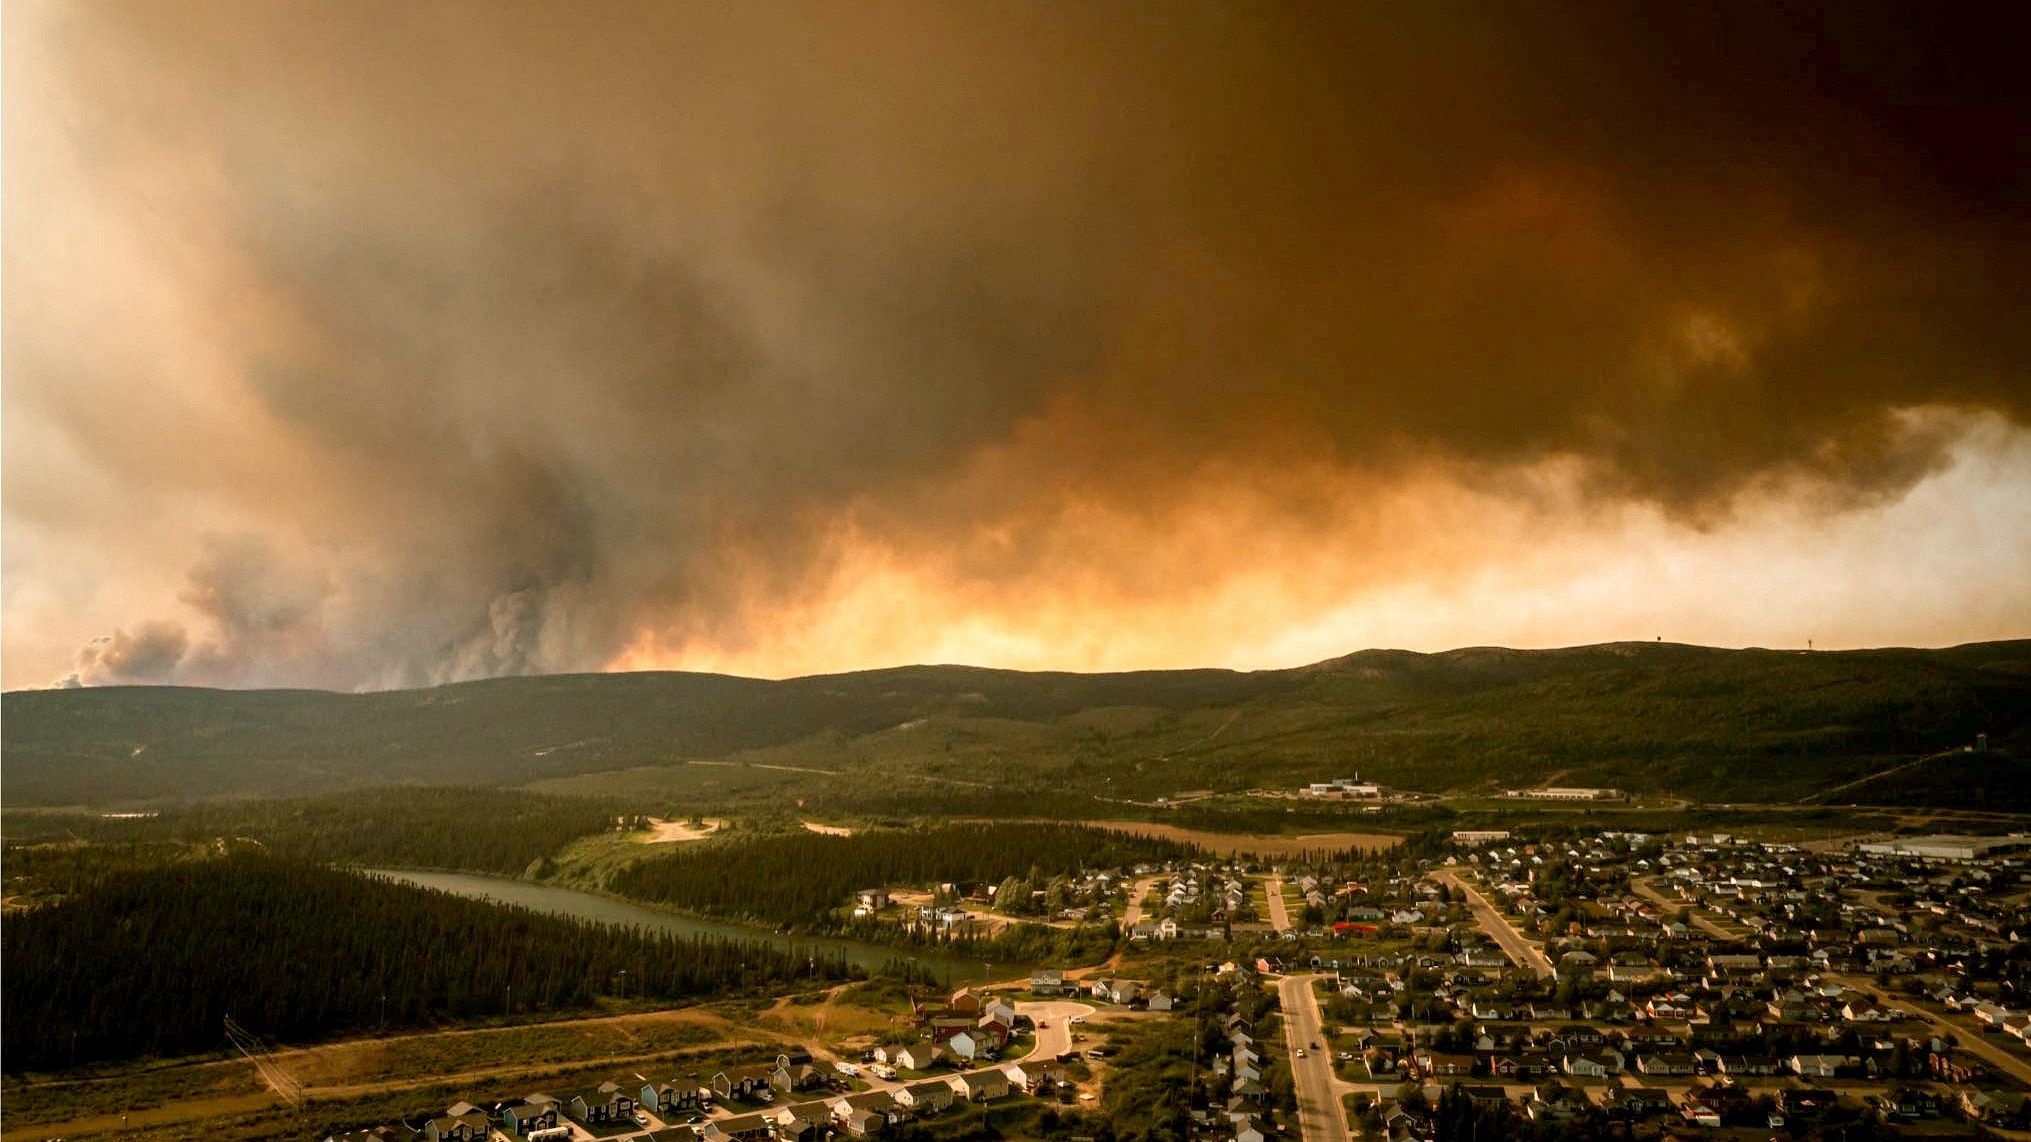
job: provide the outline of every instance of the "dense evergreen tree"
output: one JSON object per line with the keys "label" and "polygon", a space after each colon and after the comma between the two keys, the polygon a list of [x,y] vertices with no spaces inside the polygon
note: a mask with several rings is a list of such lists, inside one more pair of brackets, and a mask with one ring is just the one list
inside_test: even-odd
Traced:
{"label": "dense evergreen tree", "polygon": [[[93,815],[8,815],[9,839],[78,838],[105,843],[252,843],[279,855],[375,866],[457,869],[516,876],[579,837],[609,829],[629,819],[610,804],[492,789],[449,787],[391,787],[288,800],[219,803],[172,810],[147,818],[104,818]],[[63,861],[51,860],[49,872],[63,873]]]}
{"label": "dense evergreen tree", "polygon": [[739,987],[781,988],[794,978],[848,976],[845,961],[743,941],[678,937],[596,925],[468,899],[293,860],[244,853],[109,876],[57,904],[10,918],[0,930],[0,960],[4,960],[4,1057],[12,1070],[41,1069],[100,1059],[173,1054],[219,1048],[226,1015],[269,1038],[300,1043],[346,1032],[529,1012],[580,1009],[608,993],[676,1000]]}
{"label": "dense evergreen tree", "polygon": [[705,914],[762,920],[774,924],[808,924],[850,903],[854,893],[863,888],[952,882],[975,884],[1096,869],[1189,858],[1200,850],[1174,842],[1083,826],[1019,823],[985,823],[916,830],[881,830],[844,837],[810,834],[758,838],[641,861],[619,873],[611,887],[627,896],[666,903]]}

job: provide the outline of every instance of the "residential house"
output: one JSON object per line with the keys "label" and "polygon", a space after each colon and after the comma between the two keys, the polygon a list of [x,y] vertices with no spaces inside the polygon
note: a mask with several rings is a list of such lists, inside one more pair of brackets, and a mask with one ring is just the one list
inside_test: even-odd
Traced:
{"label": "residential house", "polygon": [[424,1129],[425,1142],[486,1142],[491,1132],[491,1124],[486,1112],[465,1101],[459,1101],[450,1106],[444,1114],[430,1119]]}
{"label": "residential house", "polygon": [[1672,1098],[1667,1090],[1651,1087],[1628,1087],[1618,1086],[1609,1089],[1604,1098],[1604,1107],[1612,1114],[1628,1118],[1639,1118],[1670,1111],[1672,1107]]}
{"label": "residential house", "polygon": [[944,1049],[934,1044],[918,1041],[890,1051],[890,1061],[900,1068],[919,1071],[929,1070],[944,1058],[946,1053]]}
{"label": "residential house", "polygon": [[1645,1076],[1682,1076],[1696,1074],[1698,1069],[1695,1057],[1690,1052],[1668,1051],[1637,1056],[1636,1069]]}
{"label": "residential house", "polygon": [[972,1062],[982,1060],[991,1056],[993,1052],[993,1039],[986,1034],[973,1031],[966,1031],[954,1035],[946,1042],[945,1046],[955,1058]]}
{"label": "residential house", "polygon": [[1794,1055],[1788,1060],[1791,1070],[1802,1078],[1834,1078],[1842,1067],[1850,1065],[1848,1057],[1831,1055]]}
{"label": "residential house", "polygon": [[609,1081],[592,1090],[580,1092],[571,1096],[566,1104],[568,1114],[580,1123],[604,1125],[631,1121],[637,1105],[636,1099],[617,1083]]}
{"label": "residential house", "polygon": [[1583,1115],[1592,1108],[1592,1101],[1583,1089],[1555,1081],[1537,1086],[1525,1103],[1525,1113],[1532,1121],[1549,1122],[1568,1121]]}
{"label": "residential house", "polygon": [[970,1102],[983,1102],[1005,1097],[1010,1093],[1010,1083],[1007,1075],[1001,1069],[989,1069],[955,1076],[949,1081],[956,1096]]}
{"label": "residential house", "polygon": [[776,1142],[824,1142],[829,1135],[830,1115],[821,1104],[810,1104],[804,1107],[788,1109],[777,1118],[775,1136]]}
{"label": "residential house", "polygon": [[685,1112],[699,1110],[705,1103],[705,1091],[695,1083],[658,1082],[645,1084],[640,1090],[640,1105],[659,1115],[667,1115],[673,1112]]}
{"label": "residential house", "polygon": [[1061,969],[1050,968],[1035,970],[1030,977],[1030,989],[1033,994],[1049,996],[1065,996],[1078,994],[1078,985],[1076,981],[1068,983]]}
{"label": "residential house", "polygon": [[918,1114],[936,1113],[949,1108],[954,1103],[954,1092],[948,1083],[936,1081],[925,1081],[904,1086],[894,1093],[895,1104]]}
{"label": "residential house", "polygon": [[769,1097],[770,1079],[773,1068],[753,1066],[715,1073],[709,1086],[720,1101],[749,1101],[761,1097]]}
{"label": "residential house", "polygon": [[821,1088],[827,1085],[828,1080],[826,1075],[808,1063],[793,1065],[784,1058],[770,1074],[770,1084],[774,1089],[788,1093],[801,1092]]}
{"label": "residential house", "polygon": [[1963,1113],[1971,1120],[1990,1123],[2021,1121],[2026,1113],[2027,1095],[2020,1091],[1994,1090],[1978,1091],[1963,1091],[1960,1096],[1960,1105]]}
{"label": "residential house", "polygon": [[722,1119],[710,1119],[700,1127],[699,1136],[700,1142],[767,1142],[773,1137],[775,1124],[770,1117],[757,1113],[739,1115]]}
{"label": "residential house", "polygon": [[1564,1061],[1566,1073],[1574,1077],[1591,1078],[1605,1078],[1620,1074],[1623,1070],[1621,1057],[1612,1050],[1598,1050],[1567,1055]]}
{"label": "residential house", "polygon": [[848,1133],[864,1136],[880,1133],[897,1120],[897,1111],[894,1098],[887,1091],[869,1091],[834,1098],[828,1104],[832,1118],[843,1126]]}
{"label": "residential house", "polygon": [[560,1124],[559,1118],[560,1110],[557,1100],[546,1094],[534,1093],[516,1102],[506,1104],[500,1108],[500,1116],[505,1127],[511,1132],[525,1136],[533,1131],[557,1128]]}

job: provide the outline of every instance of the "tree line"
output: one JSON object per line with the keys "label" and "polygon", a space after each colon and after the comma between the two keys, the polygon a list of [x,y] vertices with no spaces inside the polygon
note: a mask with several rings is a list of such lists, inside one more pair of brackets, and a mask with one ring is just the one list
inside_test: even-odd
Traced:
{"label": "tree line", "polygon": [[584,1009],[605,995],[673,1001],[739,988],[783,989],[793,980],[850,978],[855,973],[842,958],[744,941],[677,936],[585,922],[464,898],[285,858],[239,853],[111,875],[56,904],[10,918],[0,930],[0,959],[6,964],[0,1046],[10,1070],[46,1070],[92,1061],[219,1050],[226,1016],[272,1041],[309,1042],[351,1032]]}
{"label": "tree line", "polygon": [[1185,859],[1204,854],[1184,843],[1083,826],[1024,823],[985,823],[910,830],[879,830],[843,837],[807,833],[750,839],[638,862],[619,871],[610,887],[625,895],[710,915],[756,920],[783,926],[824,924],[861,889],[914,885],[997,883],[1012,875],[1028,881],[1085,871]]}
{"label": "tree line", "polygon": [[146,818],[103,818],[96,815],[8,815],[9,838],[74,838],[108,844],[250,840],[278,855],[355,864],[454,869],[516,876],[580,837],[625,825],[634,818],[612,805],[594,801],[546,797],[512,790],[436,786],[432,787],[386,787],[297,799],[209,804],[171,810]]}

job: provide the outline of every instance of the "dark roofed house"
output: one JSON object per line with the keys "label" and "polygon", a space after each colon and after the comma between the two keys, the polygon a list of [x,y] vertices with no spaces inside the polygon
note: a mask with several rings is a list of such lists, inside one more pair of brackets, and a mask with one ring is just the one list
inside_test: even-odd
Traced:
{"label": "dark roofed house", "polygon": [[895,1103],[918,1114],[935,1113],[949,1108],[954,1103],[954,1091],[946,1081],[926,1081],[907,1085],[894,1093]]}
{"label": "dark roofed house", "polygon": [[701,1142],[765,1142],[772,1137],[774,1124],[768,1116],[757,1113],[710,1120],[701,1127],[699,1135]]}
{"label": "dark roofed house", "polygon": [[690,1111],[699,1109],[704,1103],[704,1091],[694,1082],[658,1082],[643,1085],[640,1092],[640,1101],[642,1106],[660,1115],[675,1111]]}
{"label": "dark roofed house", "polygon": [[786,1092],[800,1092],[821,1088],[827,1085],[827,1076],[809,1064],[792,1064],[781,1061],[771,1072],[769,1083],[773,1088]]}
{"label": "dark roofed house", "polygon": [[1010,1092],[1010,1082],[1005,1072],[999,1069],[988,1070],[960,1075],[957,1079],[968,1101],[983,1102],[1007,1096]]}
{"label": "dark roofed house", "polygon": [[535,1130],[556,1128],[559,1124],[560,1108],[557,1100],[546,1094],[533,1093],[516,1102],[503,1106],[500,1113],[504,1126],[513,1133],[525,1135]]}
{"label": "dark roofed house", "polygon": [[709,1085],[720,1100],[750,1100],[769,1090],[770,1078],[774,1067],[747,1066],[715,1073]]}
{"label": "dark roofed house", "polygon": [[467,1102],[461,1101],[454,1104],[442,1115],[433,1118],[425,1125],[424,1134],[427,1142],[485,1142],[491,1131],[491,1124],[487,1113]]}
{"label": "dark roofed house", "polygon": [[592,1090],[573,1094],[566,1104],[568,1114],[580,1123],[602,1125],[630,1122],[637,1105],[635,1097],[617,1083],[609,1081]]}

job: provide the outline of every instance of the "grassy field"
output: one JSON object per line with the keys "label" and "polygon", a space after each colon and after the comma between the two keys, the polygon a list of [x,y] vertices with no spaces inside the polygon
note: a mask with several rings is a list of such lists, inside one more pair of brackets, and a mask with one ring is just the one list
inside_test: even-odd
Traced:
{"label": "grassy field", "polygon": [[1088,823],[1101,827],[1193,844],[1219,854],[1229,856],[1245,853],[1271,858],[1296,855],[1306,852],[1337,851],[1343,850],[1378,851],[1399,843],[1402,837],[1390,834],[1347,832],[1292,834],[1234,833],[1187,828],[1158,822],[1134,820],[1097,820]]}

